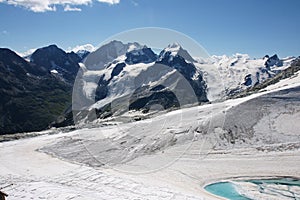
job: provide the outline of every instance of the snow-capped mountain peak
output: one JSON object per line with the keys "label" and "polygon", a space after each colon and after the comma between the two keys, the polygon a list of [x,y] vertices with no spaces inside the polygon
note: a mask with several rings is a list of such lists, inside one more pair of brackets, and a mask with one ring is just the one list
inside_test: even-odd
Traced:
{"label": "snow-capped mountain peak", "polygon": [[132,48],[132,44],[131,46],[130,44],[128,52],[126,54],[126,59],[125,61],[126,63],[132,65],[130,64],[144,63],[148,63],[155,62],[157,59],[157,55],[153,52],[151,48],[148,48],[146,45],[142,46],[142,48],[138,47]]}
{"label": "snow-capped mountain peak", "polygon": [[127,44],[128,48],[127,46],[127,52],[130,52],[135,50],[139,50],[144,48],[148,48],[147,47],[146,45],[142,45],[136,42],[132,42],[134,43],[129,43]]}
{"label": "snow-capped mountain peak", "polygon": [[189,62],[193,62],[195,61],[189,53],[184,49],[182,47],[179,43],[171,43],[173,44],[169,44],[165,49],[163,49],[159,56],[159,60],[163,60],[166,57],[168,57],[170,61],[174,58],[174,57],[179,56],[183,58],[187,61]]}
{"label": "snow-capped mountain peak", "polygon": [[180,44],[175,42],[176,43],[169,44],[165,49],[165,51],[169,51],[175,53],[176,53],[181,49],[182,49],[181,45]]}
{"label": "snow-capped mountain peak", "polygon": [[91,44],[86,44],[82,45],[78,45],[70,50],[74,52],[76,53],[87,52],[92,52],[96,50],[96,48]]}
{"label": "snow-capped mountain peak", "polygon": [[[160,52],[159,56],[154,53],[151,48],[136,42],[128,43],[124,43],[120,41],[114,40],[102,46],[97,50],[89,55],[85,61],[86,71],[84,75],[85,86],[82,91],[92,91],[84,96],[93,101],[96,100],[95,108],[99,109],[106,105],[113,99],[122,98],[130,93],[135,91],[136,88],[130,88],[128,81],[139,80],[140,85],[134,85],[145,89],[150,97],[154,93],[151,89],[163,84],[165,80],[160,81],[161,74],[165,74],[165,77],[172,77],[167,73],[175,71],[181,74],[187,80],[191,83],[199,102],[214,101],[236,94],[246,89],[261,83],[273,77],[278,73],[289,65],[293,58],[288,58],[284,60],[279,59],[277,55],[254,59],[247,54],[243,54],[237,53],[231,56],[213,56],[208,59],[203,59],[199,61],[191,56],[180,44],[176,43],[170,44]],[[160,69],[155,69],[161,73],[158,78],[150,71],[159,66],[165,66],[169,71],[163,71]],[[266,63],[271,64],[270,68],[266,67]],[[126,85],[126,91],[120,90]],[[115,85],[120,85],[123,87],[115,87]],[[134,100],[141,103],[138,98]],[[278,65],[281,61],[284,64]],[[275,61],[275,66],[271,61]],[[149,72],[151,76],[145,74]],[[96,76],[96,81],[93,80]],[[145,91],[142,96],[145,96]]]}
{"label": "snow-capped mountain peak", "polygon": [[136,42],[124,44],[120,41],[114,40],[108,43],[103,45],[95,51],[88,55],[88,58],[85,63],[88,69],[96,70],[100,70],[104,68],[105,68],[106,64],[107,64],[118,58],[118,57],[126,55],[126,53],[138,50],[140,50],[147,47]]}
{"label": "snow-capped mountain peak", "polygon": [[126,45],[119,41],[114,40],[104,45],[103,45],[95,51],[89,54],[85,62],[85,65],[88,69],[93,70],[100,70],[104,68],[107,63],[112,62],[112,61],[120,56],[125,54],[127,50]]}

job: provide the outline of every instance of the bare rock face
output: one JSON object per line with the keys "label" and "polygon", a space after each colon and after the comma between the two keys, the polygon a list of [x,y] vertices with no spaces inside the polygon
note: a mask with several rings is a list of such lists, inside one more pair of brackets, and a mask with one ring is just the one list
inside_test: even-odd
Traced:
{"label": "bare rock face", "polygon": [[[68,68],[64,69],[66,80],[56,74],[51,74],[50,62],[43,62],[43,65],[39,65],[39,62],[28,62],[9,49],[0,49],[0,97],[0,108],[1,112],[0,121],[0,134],[35,131],[39,131],[47,128],[60,117],[71,103],[71,85],[68,81],[74,80],[74,75],[77,69],[77,62],[75,66],[68,66],[73,69],[67,72]],[[57,50],[57,47],[49,47],[52,49]],[[72,55],[67,55],[67,58]],[[32,57],[35,58],[36,54]]]}

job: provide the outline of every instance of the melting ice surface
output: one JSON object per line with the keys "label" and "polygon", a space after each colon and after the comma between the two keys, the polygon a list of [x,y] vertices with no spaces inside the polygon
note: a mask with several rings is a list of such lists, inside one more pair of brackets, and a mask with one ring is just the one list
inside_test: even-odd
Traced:
{"label": "melting ice surface", "polygon": [[205,188],[207,191],[216,195],[232,200],[238,200],[261,199],[276,199],[280,200],[287,199],[292,199],[296,200],[300,199],[300,180],[292,178],[279,178],[275,179],[263,179],[249,180],[229,182],[221,182],[208,185]]}
{"label": "melting ice surface", "polygon": [[249,198],[247,198],[238,193],[236,189],[234,184],[230,182],[221,182],[217,183],[211,184],[205,187],[205,189],[209,192],[218,196],[224,197],[231,200],[249,200]]}

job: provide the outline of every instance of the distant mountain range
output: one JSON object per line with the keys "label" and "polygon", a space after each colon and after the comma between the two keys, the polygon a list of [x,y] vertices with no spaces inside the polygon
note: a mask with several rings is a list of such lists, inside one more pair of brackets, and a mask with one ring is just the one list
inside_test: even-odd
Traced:
{"label": "distant mountain range", "polygon": [[136,43],[125,44],[119,41],[112,41],[91,52],[80,48],[76,53],[72,52],[68,53],[54,45],[41,48],[23,58],[8,49],[0,48],[0,130],[0,134],[35,131],[43,130],[52,126],[62,126],[74,124],[73,113],[77,122],[87,122],[94,121],[99,118],[105,118],[123,114],[130,110],[138,110],[145,113],[189,105],[211,102],[239,94],[273,79],[285,76],[277,76],[282,72],[299,65],[299,58],[292,57],[281,59],[276,55],[268,56],[258,59],[250,59],[248,55],[238,54],[231,57],[223,56],[213,56],[209,59],[194,58],[182,47],[178,43],[171,44],[157,55],[150,47]]}

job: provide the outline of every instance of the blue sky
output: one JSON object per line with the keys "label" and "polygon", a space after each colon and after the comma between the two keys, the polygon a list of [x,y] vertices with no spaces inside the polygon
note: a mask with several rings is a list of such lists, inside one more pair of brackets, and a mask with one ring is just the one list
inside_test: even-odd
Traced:
{"label": "blue sky", "polygon": [[[7,47],[19,52],[23,52],[29,49],[40,47],[50,44],[55,44],[64,49],[88,43],[96,46],[109,37],[120,32],[135,28],[148,27],[159,27],[172,29],[188,35],[202,45],[210,54],[219,55],[231,55],[235,53],[247,53],[252,57],[261,57],[267,54],[277,53],[280,57],[291,56],[300,56],[300,0],[294,0],[68,0],[60,0],[61,4],[47,4],[50,0],[41,0],[41,4],[35,5],[33,0],[10,0],[16,5],[9,5],[7,0],[0,0],[0,47]],[[72,8],[81,11],[63,11]]]}

